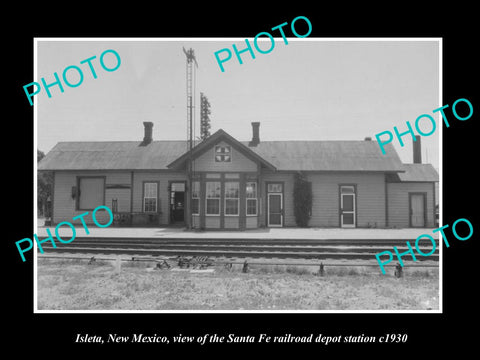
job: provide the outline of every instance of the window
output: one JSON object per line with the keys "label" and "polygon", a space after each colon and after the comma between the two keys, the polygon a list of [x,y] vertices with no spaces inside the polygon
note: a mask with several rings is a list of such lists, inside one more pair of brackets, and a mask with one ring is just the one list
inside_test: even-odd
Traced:
{"label": "window", "polygon": [[206,182],[206,215],[220,215],[220,207],[221,187],[221,182]]}
{"label": "window", "polygon": [[199,215],[199,211],[200,191],[200,182],[198,181],[193,181],[192,184],[192,214],[195,215]]}
{"label": "window", "polygon": [[231,162],[231,147],[229,146],[215,146],[215,162]]}
{"label": "window", "polygon": [[239,182],[225,182],[225,215],[236,216],[234,215],[239,215]]}
{"label": "window", "polygon": [[77,208],[80,210],[94,210],[97,206],[104,205],[105,183],[105,177],[78,177],[78,197]]}
{"label": "window", "polygon": [[341,186],[341,193],[344,194],[353,194],[355,191],[354,186]]}
{"label": "window", "polygon": [[257,183],[255,182],[247,182],[246,185],[246,215],[249,216],[256,216],[257,214]]}
{"label": "window", "polygon": [[279,193],[283,192],[283,187],[281,183],[272,183],[268,184],[268,192],[275,192]]}
{"label": "window", "polygon": [[238,179],[240,178],[240,174],[238,173],[225,173],[224,176],[225,179]]}
{"label": "window", "polygon": [[144,212],[157,212],[158,192],[158,183],[156,182],[145,182],[144,185]]}
{"label": "window", "polygon": [[219,173],[207,173],[206,176],[207,179],[219,179],[221,178],[221,174]]}

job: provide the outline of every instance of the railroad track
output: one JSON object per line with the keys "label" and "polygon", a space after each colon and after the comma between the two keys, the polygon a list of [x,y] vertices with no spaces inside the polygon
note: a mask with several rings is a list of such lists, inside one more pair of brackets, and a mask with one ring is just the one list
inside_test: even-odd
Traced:
{"label": "railroad track", "polygon": [[[402,253],[408,250],[405,239],[300,239],[232,239],[224,238],[220,239],[182,238],[117,238],[79,237],[68,244],[58,243],[55,249],[50,242],[43,243],[42,247],[45,252],[98,254],[108,254],[138,256],[186,256],[224,258],[267,258],[290,259],[347,259],[376,260],[375,254],[385,251],[393,251],[393,245]],[[417,261],[427,260],[439,261],[438,242],[435,253],[427,257],[416,256]],[[419,247],[426,253],[430,253],[431,247],[429,242],[425,244],[420,243]],[[413,259],[408,253],[401,258],[407,260]],[[415,242],[410,240],[411,245]]]}

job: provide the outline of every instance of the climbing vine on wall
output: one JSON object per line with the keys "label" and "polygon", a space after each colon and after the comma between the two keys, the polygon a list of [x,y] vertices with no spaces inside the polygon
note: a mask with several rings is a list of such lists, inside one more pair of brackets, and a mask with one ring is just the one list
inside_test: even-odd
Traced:
{"label": "climbing vine on wall", "polygon": [[294,213],[295,219],[297,226],[302,227],[307,227],[311,216],[312,208],[312,198],[313,198],[311,182],[307,181],[305,177],[302,173],[298,173],[295,175],[294,188],[293,198],[294,204]]}

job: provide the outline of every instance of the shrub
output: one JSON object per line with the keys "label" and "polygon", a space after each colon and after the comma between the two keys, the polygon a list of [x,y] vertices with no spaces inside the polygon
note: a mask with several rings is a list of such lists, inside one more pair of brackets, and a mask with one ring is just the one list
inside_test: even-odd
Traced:
{"label": "shrub", "polygon": [[293,198],[294,204],[294,213],[295,219],[297,226],[302,227],[307,227],[311,216],[312,206],[312,186],[311,182],[307,181],[302,173],[297,173],[295,177],[294,186]]}

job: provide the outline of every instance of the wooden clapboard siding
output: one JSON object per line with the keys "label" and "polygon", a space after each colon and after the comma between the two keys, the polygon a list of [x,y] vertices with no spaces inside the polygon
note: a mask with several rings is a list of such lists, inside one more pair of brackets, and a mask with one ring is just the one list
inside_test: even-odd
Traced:
{"label": "wooden clapboard siding", "polygon": [[239,216],[225,216],[224,219],[224,228],[227,229],[239,229]]}
{"label": "wooden clapboard siding", "polygon": [[409,193],[426,193],[426,227],[434,227],[434,193],[432,183],[408,182],[402,183],[387,183],[388,201],[388,206],[389,226],[394,227],[409,227],[410,225]]}
{"label": "wooden clapboard siding", "polygon": [[246,219],[246,227],[247,229],[256,228],[258,227],[258,220],[257,216],[248,216]]}
{"label": "wooden clapboard siding", "polygon": [[159,203],[157,207],[160,214],[160,224],[169,225],[169,189],[168,191],[169,181],[184,181],[187,179],[185,174],[165,172],[135,172],[134,175],[133,198],[133,203],[132,212],[143,212],[143,186],[144,182],[156,182],[159,184],[158,191],[158,195]]}
{"label": "wooden clapboard siding", "polygon": [[105,205],[109,207],[113,210],[112,205],[113,199],[117,199],[117,212],[130,212],[130,188],[120,189],[108,189],[108,187],[105,191]]}
{"label": "wooden clapboard siding", "polygon": [[[130,191],[128,188],[116,189],[106,188],[110,184],[130,186],[130,172],[86,171],[55,171],[54,187],[53,222],[55,224],[64,221],[72,222],[72,218],[87,211],[85,210],[76,210],[76,199],[72,197],[72,187],[77,186],[77,177],[95,176],[105,177],[105,199],[103,204],[111,208],[113,198],[118,198],[119,210],[124,208],[127,212],[130,207]],[[98,211],[95,216],[100,223],[106,223],[109,219],[108,214],[104,211]],[[84,217],[86,223],[94,224],[91,215],[91,210],[88,215]],[[81,224],[81,220],[77,220],[72,223]]]}
{"label": "wooden clapboard siding", "polygon": [[267,211],[267,192],[266,183],[277,182],[283,183],[283,210],[284,214],[283,219],[283,226],[296,226],[296,224],[293,209],[293,195],[294,173],[280,172],[275,172],[265,171],[262,175],[262,184],[260,184],[261,188],[262,199],[261,204],[263,208],[261,213],[264,217],[268,216]]}
{"label": "wooden clapboard siding", "polygon": [[220,216],[205,216],[205,228],[210,229],[219,229],[220,227]]}
{"label": "wooden clapboard siding", "polygon": [[[194,162],[194,170],[201,171],[224,172],[234,172],[257,171],[257,164],[253,161],[231,146],[232,162],[215,162],[215,146],[211,148],[204,153],[196,158]],[[223,141],[215,145],[224,146],[229,146],[229,144]]]}
{"label": "wooden clapboard siding", "polygon": [[338,172],[334,173],[308,173],[307,179],[312,182],[312,191],[313,195],[312,210],[312,215],[309,226],[332,227],[340,227],[340,202],[339,197],[340,185],[356,185],[356,227],[363,227],[374,226],[381,227],[385,227],[386,223],[385,206],[385,197],[384,174],[372,172],[368,173]]}

